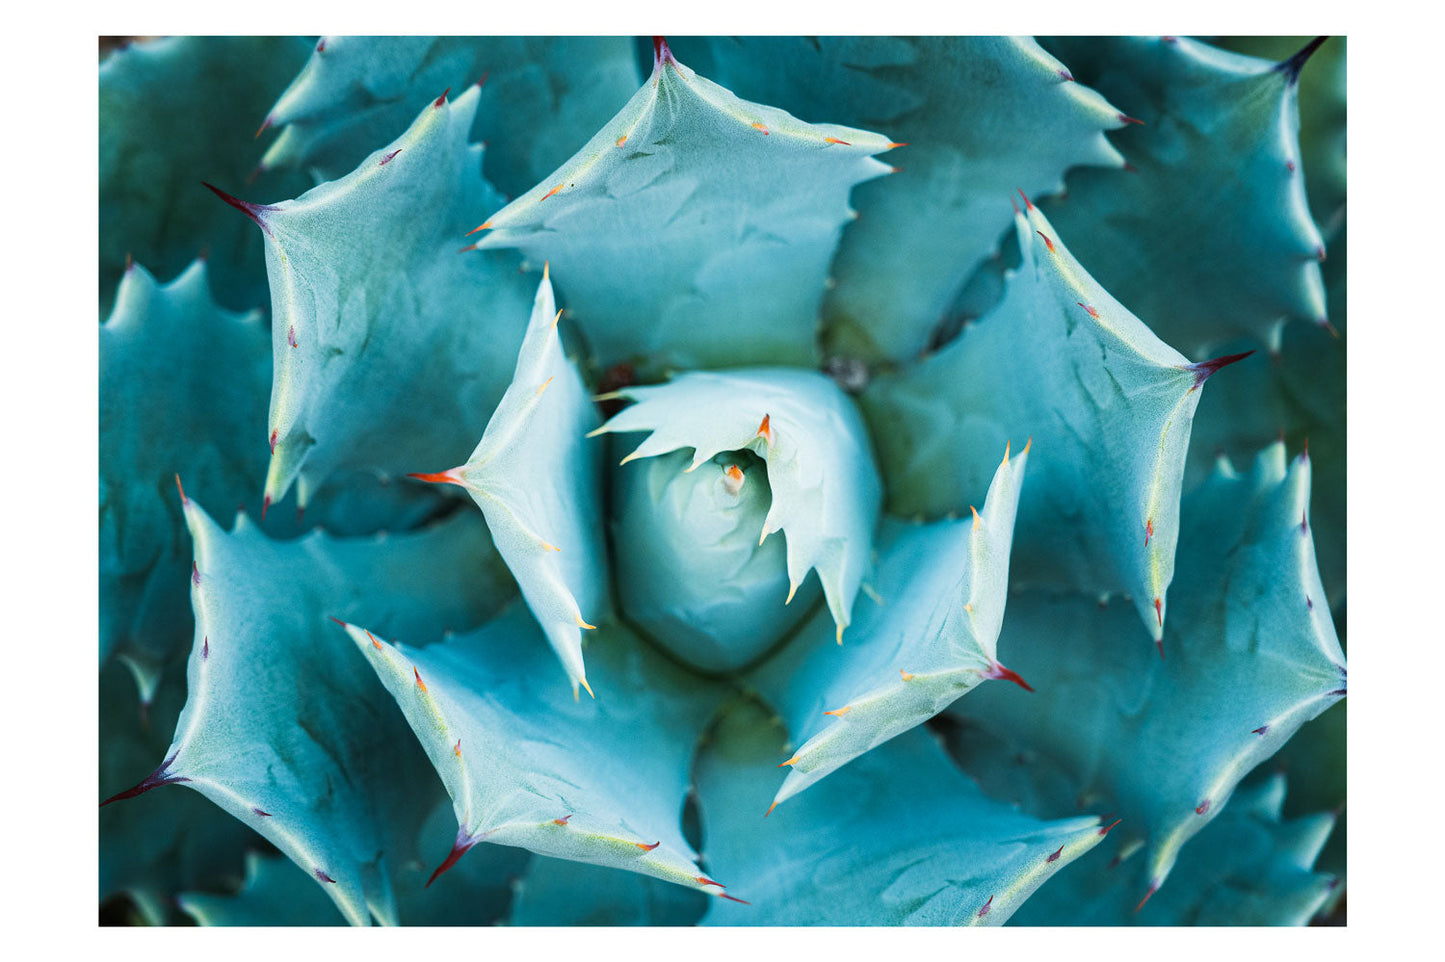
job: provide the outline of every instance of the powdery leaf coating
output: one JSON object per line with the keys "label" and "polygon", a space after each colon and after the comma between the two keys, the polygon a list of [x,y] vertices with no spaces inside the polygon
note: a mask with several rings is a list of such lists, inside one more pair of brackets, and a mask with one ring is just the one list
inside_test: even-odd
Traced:
{"label": "powdery leaf coating", "polygon": [[1305,926],[1327,902],[1340,879],[1312,869],[1337,820],[1327,811],[1284,821],[1285,776],[1277,774],[1255,785],[1240,788],[1224,813],[1201,832],[1195,842],[1184,849],[1171,876],[1173,882],[1140,906],[1140,894],[1149,886],[1146,859],[1131,856],[1123,836],[1088,853],[1073,869],[1027,902],[1011,919],[1012,924],[1046,926],[1078,925],[1099,926]]}
{"label": "powdery leaf coating", "polygon": [[852,200],[862,216],[845,229],[823,306],[828,351],[872,360],[916,357],[974,269],[994,252],[1012,217],[1008,199],[1020,188],[1033,196],[1062,191],[1064,171],[1077,164],[1120,168],[1124,161],[1103,134],[1124,124],[1121,114],[1096,92],[1074,81],[1067,68],[1028,37],[682,37],[673,45],[682,56],[743,97],[775,104],[804,119],[826,118],[854,126],[886,130],[908,145],[896,155],[899,168],[891,177],[859,186]]}
{"label": "powdery leaf coating", "polygon": [[998,663],[996,648],[1007,596],[1010,542],[1028,451],[1004,460],[996,472],[982,511],[972,519],[912,525],[887,520],[880,534],[875,599],[863,602],[849,643],[839,649],[822,617],[816,618],[778,654],[753,670],[748,682],[781,713],[797,750],[783,763],[789,771],[773,802],[776,806],[866,752],[924,722],[990,677],[1025,682]]}
{"label": "powdery leaf coating", "polygon": [[839,638],[851,620],[851,609],[870,560],[872,537],[881,508],[882,490],[867,433],[852,401],[830,379],[816,372],[782,368],[748,368],[714,372],[688,372],[663,385],[625,388],[615,395],[636,402],[607,421],[596,433],[647,431],[652,432],[623,462],[692,447],[692,467],[697,468],[721,452],[749,450],[765,460],[772,500],[759,535],[759,544],[771,533],[783,531],[786,539],[788,579],[793,590],[816,568]]}
{"label": "powdery leaf coating", "polygon": [[267,167],[303,167],[325,181],[346,174],[377,144],[394,139],[439,91],[475,83],[481,88],[478,112],[472,126],[472,138],[490,142],[484,165],[488,179],[508,194],[520,194],[561,163],[629,97],[641,80],[629,37],[528,37],[330,36],[317,43],[308,62],[267,114],[267,127],[283,127],[263,159]]}
{"label": "powdery leaf coating", "polygon": [[1073,242],[1077,256],[1110,292],[1148,322],[1158,335],[1194,359],[1202,360],[1225,340],[1244,334],[1277,346],[1280,327],[1289,317],[1324,323],[1326,304],[1320,265],[1325,243],[1310,214],[1298,139],[1297,72],[1267,60],[1230,53],[1187,38],[1123,38],[1056,39],[1048,44],[1070,63],[1076,74],[1142,123],[1114,138],[1133,171],[1079,170],[1069,177],[1067,198],[1043,204],[1049,215]]}
{"label": "powdery leaf coating", "polygon": [[438,876],[480,841],[521,847],[539,854],[634,871],[715,895],[723,894],[723,885],[704,876],[682,831],[680,817],[696,736],[716,708],[723,689],[699,679],[656,654],[624,628],[603,626],[588,655],[603,697],[578,701],[544,680],[549,673],[535,620],[523,607],[516,606],[479,631],[420,649],[382,642],[362,627],[348,627],[348,632],[402,710],[450,794],[459,829],[452,853],[437,871]]}
{"label": "powdery leaf coating", "polygon": [[773,761],[784,742],[784,732],[753,704],[739,703],[721,717],[697,762],[697,786],[706,831],[705,853],[710,869],[734,880],[750,905],[714,902],[703,924],[728,925],[857,925],[862,919],[876,925],[1000,925],[1038,886],[1104,838],[1097,816],[1042,822],[988,799],[954,766],[925,730],[912,730],[871,752],[768,818],[757,817],[774,790]]}
{"label": "powdery leaf coating", "polygon": [[815,364],[817,318],[829,266],[843,226],[851,215],[847,197],[852,187],[891,169],[871,156],[892,146],[883,136],[842,126],[807,124],[776,108],[744,101],[676,61],[661,43],[653,74],[620,112],[564,165],[482,224],[478,249],[520,248],[532,262],[548,260],[564,280],[562,295],[603,366],[637,358],[654,367],[713,367],[752,363]]}
{"label": "powdery leaf coating", "polygon": [[453,104],[441,97],[427,106],[399,139],[368,157],[351,175],[315,188],[295,200],[261,206],[228,199],[256,221],[264,236],[272,288],[274,381],[266,439],[272,453],[265,488],[267,499],[277,503],[299,479],[298,505],[332,474],[352,468],[397,477],[447,456],[476,438],[504,389],[521,332],[514,320],[526,311],[530,285],[516,273],[516,258],[501,255],[459,256],[457,240],[464,232],[463,212],[499,196],[481,177],[482,147],[466,143],[479,92],[471,87]]}
{"label": "powdery leaf coating", "polygon": [[1003,303],[940,352],[901,372],[874,380],[862,399],[886,478],[889,510],[900,515],[963,513],[963,492],[980,490],[992,470],[994,453],[1011,438],[1032,436],[1036,463],[1023,492],[1014,546],[1015,584],[1069,588],[1092,595],[1128,592],[1154,640],[1162,637],[1178,532],[1178,504],[1191,423],[1203,381],[1232,357],[1194,365],[1162,341],[1083,270],[1039,211],[1028,203],[1015,220],[1022,256],[1020,267],[1009,276]]}
{"label": "powdery leaf coating", "polygon": [[227,534],[191,499],[184,512],[197,549],[190,586],[197,627],[188,668],[188,697],[163,761],[132,793],[175,782],[194,789],[267,838],[317,881],[351,923],[396,922],[391,870],[413,858],[416,834],[432,800],[425,758],[412,750],[404,722],[331,618],[360,618],[420,637],[437,637],[446,627],[476,625],[507,596],[506,582],[478,520],[469,514],[416,534],[337,541],[319,532],[292,542],[271,542],[242,515]]}
{"label": "powdery leaf coating", "polygon": [[1070,771],[1085,794],[1098,793],[1117,806],[1125,837],[1147,841],[1148,885],[1156,889],[1164,883],[1181,847],[1223,809],[1236,785],[1255,766],[1278,751],[1297,729],[1346,695],[1345,663],[1316,570],[1308,523],[1309,463],[1300,457],[1287,469],[1282,444],[1262,452],[1250,477],[1239,477],[1226,467],[1187,501],[1178,590],[1163,659],[1125,640],[1133,631],[1127,609],[1064,596],[1021,595],[1013,597],[1002,639],[1042,697],[1022,704],[985,689],[955,709],[973,722],[1010,735],[1020,743],[1053,758]]}
{"label": "powdery leaf coating", "polygon": [[585,437],[599,419],[574,364],[565,356],[556,326],[559,317],[550,280],[545,271],[534,301],[512,380],[466,464],[438,474],[414,475],[428,481],[464,486],[482,510],[498,550],[518,582],[523,595],[567,673],[575,696],[579,686],[587,686],[581,647],[581,630],[596,627],[586,619],[600,621],[608,615],[608,576],[600,498],[601,450]]}
{"label": "powdery leaf coating", "polygon": [[[227,309],[246,311],[265,305],[267,292],[262,246],[251,229],[222,206],[208,202],[198,181],[240,184],[253,175],[262,153],[252,134],[268,105],[305,60],[309,42],[301,37],[245,36],[161,37],[132,44],[107,56],[99,67],[99,205],[100,317],[111,312],[116,289],[130,260],[146,264],[158,277],[174,277],[199,255],[208,261],[217,301]],[[257,178],[256,190],[284,193],[305,190],[311,183],[300,173],[278,172]]]}

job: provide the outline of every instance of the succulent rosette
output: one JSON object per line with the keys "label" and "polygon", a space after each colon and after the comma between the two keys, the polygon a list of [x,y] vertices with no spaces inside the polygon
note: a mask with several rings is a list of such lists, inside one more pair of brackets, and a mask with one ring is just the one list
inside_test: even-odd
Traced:
{"label": "succulent rosette", "polygon": [[[156,923],[349,924],[1302,924],[1337,901],[1343,864],[1327,854],[1343,772],[1342,724],[1311,721],[1345,697],[1345,661],[1332,612],[1343,615],[1343,281],[1321,258],[1343,235],[1343,183],[1302,168],[1330,160],[1330,137],[1327,82],[1302,86],[1310,53],[1343,64],[1341,40],[1269,60],[1186,39],[834,38],[401,38],[173,39],[134,45],[103,62],[101,413],[101,898],[113,917]],[[240,89],[264,116],[261,142],[185,125]],[[1283,749],[1324,760],[1288,778],[1250,774]],[[186,212],[171,231],[147,204]],[[1324,508],[1310,509],[1318,460]]]}

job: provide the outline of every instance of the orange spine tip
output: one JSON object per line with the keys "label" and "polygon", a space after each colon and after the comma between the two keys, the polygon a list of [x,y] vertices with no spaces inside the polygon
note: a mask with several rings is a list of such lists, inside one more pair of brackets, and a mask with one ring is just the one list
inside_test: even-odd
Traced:
{"label": "orange spine tip", "polygon": [[[468,232],[465,236],[470,236],[481,231],[491,229],[491,220],[489,220]],[[462,250],[470,249],[468,248],[463,248]]]}
{"label": "orange spine tip", "polygon": [[588,623],[583,620],[580,615],[575,616],[577,627],[588,630],[595,630],[596,626]]}
{"label": "orange spine tip", "polygon": [[1153,534],[1152,518],[1150,519],[1146,519],[1146,535],[1144,545],[1146,547],[1148,546]]}
{"label": "orange spine tip", "polygon": [[770,447],[774,442],[774,434],[771,427],[770,420],[770,414],[765,414],[754,436],[762,436]]}
{"label": "orange spine tip", "polygon": [[909,673],[904,670],[900,669],[900,673],[902,680],[906,682],[914,679],[915,675]]}
{"label": "orange spine tip", "polygon": [[907,142],[889,142],[884,149],[892,149],[905,146],[909,146]]}
{"label": "orange spine tip", "polygon": [[640,849],[644,851],[649,852],[659,847],[660,841],[649,844],[639,842],[634,844]]}
{"label": "orange spine tip", "polygon": [[1138,913],[1158,889],[1158,883],[1152,883],[1144,896],[1135,908],[1133,912]]}
{"label": "orange spine tip", "polygon": [[461,741],[459,738],[454,747],[454,753],[457,758],[461,758],[461,748],[460,750]]}
{"label": "orange spine tip", "polygon": [[539,199],[539,203],[556,195],[564,188],[565,184],[559,183],[552,188],[544,195]]}
{"label": "orange spine tip", "polygon": [[[543,394],[553,381],[555,377],[549,377],[537,390],[536,394],[539,398]],[[553,321],[554,325],[557,322]]]}
{"label": "orange spine tip", "polygon": [[760,122],[753,122],[751,126],[765,135],[765,136],[770,134],[770,132],[764,124]]}
{"label": "orange spine tip", "polygon": [[981,520],[976,509],[973,505],[970,505],[970,509],[972,513],[973,521],[972,528],[975,532],[980,528]]}
{"label": "orange spine tip", "polygon": [[722,884],[704,876],[698,876],[693,879],[699,884],[705,886],[715,886],[720,888],[724,887]]}
{"label": "orange spine tip", "polygon": [[1052,240],[1041,231],[1036,231],[1044,241],[1048,250],[1051,254],[1055,253],[1055,249]]}
{"label": "orange spine tip", "polygon": [[1115,821],[1106,826],[1100,827],[1098,834],[1102,836],[1106,835],[1123,820],[1121,819],[1116,819]]}
{"label": "orange spine tip", "polygon": [[615,143],[616,147],[622,148],[628,139],[628,135],[624,134],[617,139]]}
{"label": "orange spine tip", "polygon": [[1023,192],[1021,188],[1016,188],[1020,196],[1024,200],[1026,210],[1032,211],[1034,208],[1028,196]]}
{"label": "orange spine tip", "polygon": [[561,549],[550,543],[542,540],[541,544],[545,551],[546,550],[560,553]]}
{"label": "orange spine tip", "polygon": [[553,819],[553,824],[561,826],[566,826],[573,816],[570,814],[560,818]]}
{"label": "orange spine tip", "polygon": [[790,767],[797,763],[800,757],[796,754],[789,759],[779,764],[777,767]]}
{"label": "orange spine tip", "polygon": [[419,672],[414,665],[414,674],[417,687],[425,694],[427,691],[427,687],[420,677]]}
{"label": "orange spine tip", "polygon": [[406,476],[430,483],[446,483],[464,486],[464,483],[456,473],[459,469],[454,468],[447,471],[434,473],[410,473]]}
{"label": "orange spine tip", "polygon": [[849,142],[830,136],[824,137],[825,143],[842,145],[847,146],[852,146]]}
{"label": "orange spine tip", "polygon": [[383,650],[382,646],[376,638],[367,630],[363,629],[375,649],[379,650]]}
{"label": "orange spine tip", "polygon": [[270,453],[273,457],[274,455],[278,437],[279,429],[271,431],[269,438]]}
{"label": "orange spine tip", "polygon": [[178,489],[181,502],[183,508],[188,506],[189,502],[185,493],[178,472],[175,476],[176,485]]}
{"label": "orange spine tip", "polygon": [[1093,307],[1082,302],[1076,302],[1080,307],[1084,308],[1091,318],[1097,319],[1099,316],[1098,311]]}
{"label": "orange spine tip", "polygon": [[1157,597],[1153,601],[1153,606],[1156,612],[1159,627],[1162,628],[1162,602],[1161,598]]}
{"label": "orange spine tip", "polygon": [[823,712],[824,715],[841,717],[847,714],[851,711],[851,704],[838,709]]}
{"label": "orange spine tip", "polygon": [[769,807],[765,813],[764,818],[767,818],[777,806],[779,803],[775,800]]}

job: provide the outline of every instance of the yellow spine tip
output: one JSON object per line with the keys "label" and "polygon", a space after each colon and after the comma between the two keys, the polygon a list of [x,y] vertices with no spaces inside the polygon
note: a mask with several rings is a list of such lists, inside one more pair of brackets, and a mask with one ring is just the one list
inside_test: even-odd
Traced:
{"label": "yellow spine tip", "polygon": [[582,629],[595,630],[597,626],[585,622],[579,614],[575,616],[577,627]]}
{"label": "yellow spine tip", "polygon": [[851,704],[839,709],[824,712],[823,714],[829,716],[842,717],[851,711]]}
{"label": "yellow spine tip", "polygon": [[[595,699],[595,695],[585,678],[579,679],[580,685],[585,688],[591,698]],[[574,687],[574,695],[576,690]]]}
{"label": "yellow spine tip", "polygon": [[847,626],[843,624],[837,625],[835,635],[836,643],[841,646],[842,644],[844,630]]}
{"label": "yellow spine tip", "polygon": [[785,602],[785,606],[791,603],[794,597],[798,586],[796,583],[790,582],[789,589]]}
{"label": "yellow spine tip", "polygon": [[[543,281],[549,281],[549,275],[550,261],[544,261],[544,270]],[[553,189],[553,193],[560,189],[560,184],[559,187]]]}
{"label": "yellow spine tip", "polygon": [[981,520],[974,506],[970,505],[970,509],[973,517],[973,530],[976,531],[980,528]]}
{"label": "yellow spine tip", "polygon": [[903,681],[911,681],[915,677],[913,674],[909,673],[904,670],[900,669],[900,674]]}
{"label": "yellow spine tip", "polygon": [[537,390],[536,394],[539,398],[543,394],[553,381],[555,377],[549,377]]}
{"label": "yellow spine tip", "polygon": [[1003,458],[1003,465],[1007,465],[1009,461],[1010,457],[1011,449],[1011,442],[1006,442],[1006,449],[1005,454]]}
{"label": "yellow spine tip", "polygon": [[[555,329],[559,321],[564,309],[559,309],[556,313],[552,322],[551,327]],[[550,384],[550,378],[549,381]]]}

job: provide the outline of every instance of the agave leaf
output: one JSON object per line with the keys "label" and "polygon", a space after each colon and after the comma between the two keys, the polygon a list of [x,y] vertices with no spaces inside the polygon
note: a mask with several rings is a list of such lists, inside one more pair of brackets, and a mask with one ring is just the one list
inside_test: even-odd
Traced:
{"label": "agave leaf", "polygon": [[1239,789],[1226,812],[1204,829],[1182,853],[1172,875],[1172,883],[1140,907],[1138,894],[1148,885],[1147,864],[1143,858],[1119,858],[1128,842],[1100,845],[1021,908],[1010,921],[1018,925],[1278,926],[1307,924],[1326,902],[1339,880],[1311,869],[1335,823],[1334,816],[1324,812],[1285,822],[1282,817],[1285,777],[1276,775],[1258,785]]}
{"label": "agave leaf", "polygon": [[450,794],[459,829],[452,852],[433,875],[434,879],[480,841],[517,846],[538,854],[625,869],[716,895],[723,887],[704,877],[682,832],[681,813],[696,736],[716,707],[720,689],[671,664],[622,627],[604,626],[590,646],[589,660],[604,697],[579,702],[552,686],[535,619],[519,605],[478,631],[420,649],[384,643],[364,627],[348,626],[348,632],[402,710]]}
{"label": "agave leaf", "polygon": [[[532,857],[522,851],[494,847],[459,866],[444,889],[431,890],[425,885],[430,871],[414,860],[391,870],[399,922],[408,925],[490,925],[505,917],[511,903],[514,880]],[[336,925],[344,923],[335,906],[307,875],[287,859],[248,854],[246,884],[234,896],[184,891],[178,898],[179,907],[201,925]],[[421,832],[424,838],[451,821],[451,806],[437,783],[438,804]]]}
{"label": "agave leaf", "polygon": [[1280,324],[1291,317],[1324,323],[1326,306],[1319,261],[1324,255],[1324,240],[1310,215],[1297,132],[1297,62],[1281,64],[1227,52],[1187,38],[1091,38],[1049,40],[1050,49],[1069,62],[1079,80],[1094,87],[1142,123],[1114,138],[1133,171],[1079,170],[1069,177],[1067,198],[1043,204],[1050,217],[1073,242],[1079,258],[1110,292],[1149,322],[1159,336],[1200,360],[1224,341],[1244,334],[1276,346]]}
{"label": "agave leaf", "polygon": [[599,419],[575,366],[565,357],[557,327],[559,317],[550,280],[544,269],[511,382],[467,463],[439,474],[413,475],[427,481],[464,486],[482,510],[498,547],[569,677],[575,697],[579,686],[587,686],[581,648],[580,630],[594,628],[582,614],[600,621],[608,615],[607,566],[600,505],[601,451],[585,439]]}
{"label": "agave leaf", "polygon": [[1014,518],[1028,455],[1027,450],[999,465],[982,510],[973,520],[943,521],[924,526],[886,520],[879,541],[880,564],[877,581],[878,604],[864,603],[850,643],[839,649],[822,617],[815,618],[778,654],[751,672],[750,681],[784,717],[797,750],[784,764],[790,769],[772,804],[786,800],[867,751],[925,721],[989,677],[1023,681],[999,664],[995,651],[1008,589],[1008,560]]}
{"label": "agave leaf", "polygon": [[[309,41],[295,37],[172,37],[134,44],[105,58],[99,69],[99,197],[100,317],[106,317],[129,258],[146,263],[158,276],[174,277],[205,250],[219,303],[232,310],[249,310],[265,303],[267,292],[262,247],[246,226],[216,206],[200,202],[198,181],[241,183],[253,172],[262,152],[253,139],[253,129],[268,105],[304,61]],[[305,178],[297,174],[276,173],[258,181],[257,189],[284,192],[305,189]]]}
{"label": "agave leaf", "polygon": [[329,617],[359,618],[419,637],[436,637],[447,627],[468,627],[481,621],[507,595],[506,578],[476,517],[466,514],[420,533],[355,541],[334,540],[319,532],[294,542],[272,542],[241,514],[228,535],[192,500],[185,501],[185,516],[197,549],[190,586],[197,624],[188,669],[188,697],[160,766],[139,785],[109,802],[177,781],[196,790],[270,840],[322,886],[350,922],[396,921],[389,870],[410,860],[433,782],[400,717]]}
{"label": "agave leaf", "polygon": [[1079,164],[1121,167],[1124,161],[1102,134],[1123,124],[1120,113],[1094,91],[1074,82],[1065,66],[1027,37],[731,37],[680,39],[674,47],[685,60],[697,49],[699,67],[707,62],[716,81],[748,99],[775,104],[802,118],[822,118],[869,129],[884,129],[909,142],[894,176],[858,187],[853,200],[862,217],[845,230],[832,273],[837,283],[825,296],[827,350],[869,360],[913,358],[927,346],[929,335],[976,267],[993,253],[1011,218],[1009,199],[1017,188],[1036,195],[1062,190],[1064,170]]}
{"label": "agave leaf", "polygon": [[697,782],[706,834],[705,853],[710,869],[738,881],[737,889],[748,894],[750,905],[714,902],[703,923],[726,925],[853,925],[865,920],[872,924],[1000,924],[1049,876],[1098,843],[1104,832],[1095,816],[1044,822],[1014,812],[982,795],[950,762],[934,740],[922,730],[909,731],[856,761],[809,793],[765,819],[758,817],[774,790],[774,760],[786,737],[781,727],[756,706],[743,701],[723,715],[697,762]]}
{"label": "agave leaf", "polygon": [[[144,268],[134,265],[121,279],[113,314],[99,329],[100,663],[116,652],[125,657],[141,681],[142,700],[151,701],[161,664],[190,638],[192,621],[184,593],[191,555],[172,478],[182,470],[196,495],[213,504],[245,504],[264,468],[265,447],[242,441],[264,417],[268,337],[259,312],[238,316],[218,307],[210,297],[206,261],[196,261],[174,281],[161,287]],[[225,357],[229,376],[217,379],[210,363]]]}
{"label": "agave leaf", "polygon": [[692,447],[692,471],[722,452],[749,450],[765,460],[772,501],[760,533],[759,544],[773,532],[785,532],[790,593],[816,568],[839,638],[851,619],[852,606],[867,566],[883,494],[865,428],[851,400],[828,378],[816,372],[774,368],[685,373],[666,385],[625,388],[616,395],[637,402],[617,414],[596,432],[652,432],[623,462]]}
{"label": "agave leaf", "polygon": [[1173,574],[1181,481],[1193,414],[1204,380],[1233,357],[1194,365],[1162,341],[1086,273],[1035,207],[1015,217],[1022,262],[1009,278],[1003,303],[940,352],[901,372],[875,379],[861,400],[876,439],[892,512],[900,515],[962,513],[964,492],[981,490],[993,468],[994,453],[1010,438],[1032,435],[1039,463],[1025,485],[1014,546],[1015,585],[1069,586],[1095,595],[1127,591],[1156,642],[1163,635],[1166,593]]}
{"label": "agave leaf", "polygon": [[[246,849],[261,842],[251,831],[199,796],[178,791],[153,793],[126,804],[101,809],[98,821],[98,882],[100,902],[122,893],[136,906],[144,924],[159,925],[178,922],[173,900],[176,893],[189,889],[225,891],[241,884]],[[99,788],[106,793],[122,790],[163,755],[185,698],[183,679],[184,655],[173,654],[149,704],[142,702],[123,665],[115,661],[99,671]]]}
{"label": "agave leaf", "polygon": [[501,255],[462,257],[456,253],[457,239],[465,230],[459,215],[497,200],[497,193],[480,177],[481,147],[466,142],[479,97],[474,87],[451,104],[441,97],[425,108],[405,135],[369,157],[348,177],[319,186],[294,200],[261,207],[224,196],[256,221],[264,236],[272,288],[274,381],[267,433],[272,454],[264,491],[270,502],[279,501],[299,477],[298,505],[330,476],[349,469],[399,476],[474,440],[506,386],[529,294],[524,279],[516,274],[516,259]]}
{"label": "agave leaf", "polygon": [[696,924],[711,901],[700,892],[665,883],[655,878],[617,869],[551,858],[535,857],[518,885],[509,920],[513,926],[684,926]]}
{"label": "agave leaf", "polygon": [[815,364],[816,324],[829,262],[850,212],[847,201],[851,187],[890,170],[871,156],[891,146],[885,137],[844,126],[806,124],[778,109],[744,101],[678,62],[660,41],[653,74],[620,112],[565,164],[481,225],[490,230],[476,245],[479,249],[520,248],[531,261],[550,260],[564,280],[563,296],[603,366],[638,358],[657,368],[769,363]]}
{"label": "agave leaf", "polygon": [[337,36],[321,38],[307,63],[270,110],[266,125],[284,128],[265,156],[266,167],[301,166],[331,180],[354,168],[378,144],[395,138],[439,91],[475,83],[482,89],[472,137],[491,141],[484,163],[487,178],[508,194],[521,193],[561,163],[630,96],[640,80],[627,37],[393,37]]}
{"label": "agave leaf", "polygon": [[1133,631],[1127,609],[1070,596],[1016,595],[1002,637],[1018,669],[1036,685],[1041,696],[1024,704],[986,688],[954,710],[1059,761],[1077,779],[1085,794],[1098,793],[1116,805],[1130,838],[1147,840],[1148,887],[1156,890],[1168,875],[1181,847],[1221,811],[1241,777],[1280,748],[1301,725],[1340,700],[1346,692],[1345,665],[1316,571],[1308,521],[1309,463],[1300,457],[1286,470],[1283,444],[1262,452],[1251,477],[1241,478],[1225,467],[1188,500],[1177,596],[1164,660],[1125,640]]}

